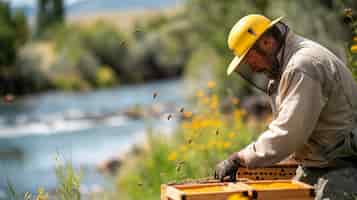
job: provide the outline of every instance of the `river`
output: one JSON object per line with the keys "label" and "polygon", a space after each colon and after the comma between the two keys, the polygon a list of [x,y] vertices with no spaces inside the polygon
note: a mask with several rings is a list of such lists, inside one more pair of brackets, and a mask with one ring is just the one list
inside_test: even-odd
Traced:
{"label": "river", "polygon": [[[83,174],[83,187],[90,190],[104,184],[106,180],[96,169],[97,165],[105,160],[118,156],[129,149],[133,144],[140,143],[145,137],[145,131],[149,125],[163,132],[170,132],[176,124],[174,116],[172,120],[167,120],[168,113],[173,112],[185,104],[183,82],[179,80],[170,80],[139,85],[121,86],[116,88],[79,93],[51,92],[39,95],[31,96],[16,100],[12,103],[0,103],[0,198],[5,196],[8,181],[12,182],[17,192],[35,192],[39,186],[51,191],[56,187],[55,166],[55,159],[58,155],[82,170]],[[156,118],[145,118],[137,119],[129,117],[122,113],[129,108],[140,104],[144,109],[161,106],[166,109]],[[153,93],[157,93],[157,97],[153,99]]]}

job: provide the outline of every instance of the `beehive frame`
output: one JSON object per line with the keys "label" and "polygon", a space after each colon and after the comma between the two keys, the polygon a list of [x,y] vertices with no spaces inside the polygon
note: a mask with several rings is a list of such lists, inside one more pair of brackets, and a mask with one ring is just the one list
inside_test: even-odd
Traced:
{"label": "beehive frame", "polygon": [[271,167],[260,168],[254,169],[249,169],[244,167],[240,167],[237,172],[237,178],[243,178],[253,180],[285,180],[292,179],[296,174],[296,172],[297,166],[273,166]]}
{"label": "beehive frame", "polygon": [[271,166],[260,168],[250,169],[243,167],[239,167],[237,173],[237,178],[253,180],[288,180],[293,178],[296,174],[296,169],[298,168],[298,164],[296,161],[292,160],[286,160]]}

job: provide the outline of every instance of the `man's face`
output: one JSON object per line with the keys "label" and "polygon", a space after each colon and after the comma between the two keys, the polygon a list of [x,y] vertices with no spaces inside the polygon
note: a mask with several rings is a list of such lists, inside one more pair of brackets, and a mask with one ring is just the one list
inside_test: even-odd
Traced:
{"label": "man's face", "polygon": [[250,49],[243,61],[243,63],[249,65],[252,71],[258,73],[264,72],[269,70],[271,67],[272,63],[269,58],[265,55],[262,55],[261,53],[254,49]]}
{"label": "man's face", "polygon": [[273,52],[276,50],[277,46],[277,42],[271,37],[264,37],[257,41],[257,42],[252,49],[249,50],[243,61],[243,63],[249,65],[252,71],[256,73],[267,72],[271,70],[273,63],[274,65]]}

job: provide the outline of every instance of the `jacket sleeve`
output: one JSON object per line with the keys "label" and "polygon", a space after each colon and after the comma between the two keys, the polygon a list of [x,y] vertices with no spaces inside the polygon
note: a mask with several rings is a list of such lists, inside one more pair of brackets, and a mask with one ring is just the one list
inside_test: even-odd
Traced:
{"label": "jacket sleeve", "polygon": [[284,73],[279,86],[277,116],[268,126],[268,130],[261,134],[258,139],[239,152],[240,157],[243,159],[243,164],[249,168],[262,167],[273,164],[282,160],[303,146],[307,141],[314,129],[324,104],[324,99],[320,82],[314,79],[303,72],[295,70],[291,70],[291,71]]}

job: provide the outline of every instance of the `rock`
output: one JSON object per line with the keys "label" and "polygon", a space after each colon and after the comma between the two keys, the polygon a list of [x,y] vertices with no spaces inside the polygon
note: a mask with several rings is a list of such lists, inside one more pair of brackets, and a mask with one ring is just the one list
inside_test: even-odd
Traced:
{"label": "rock", "polygon": [[110,173],[111,175],[115,175],[117,171],[120,167],[122,164],[122,160],[119,158],[114,158],[109,160],[102,162],[104,163],[99,164],[99,166],[97,168],[100,172],[105,173]]}
{"label": "rock", "polygon": [[124,111],[123,114],[132,119],[136,119],[135,120],[143,118],[145,115],[144,109],[141,106],[137,105]]}

